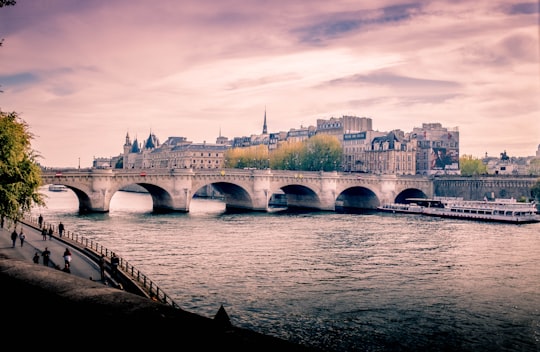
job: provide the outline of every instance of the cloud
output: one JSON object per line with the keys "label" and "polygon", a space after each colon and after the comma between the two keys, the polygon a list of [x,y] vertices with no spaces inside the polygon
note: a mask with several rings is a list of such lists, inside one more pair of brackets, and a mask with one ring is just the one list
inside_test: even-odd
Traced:
{"label": "cloud", "polygon": [[144,139],[151,129],[163,141],[170,135],[184,136],[193,141],[214,141],[220,131],[229,138],[260,133],[265,107],[269,132],[284,131],[304,125],[314,125],[319,118],[338,117],[342,114],[370,117],[378,130],[391,130],[397,128],[407,131],[424,123],[439,122],[446,126],[460,126],[462,152],[475,155],[507,149],[511,155],[533,155],[538,145],[540,132],[538,97],[540,93],[538,37],[538,3],[501,0],[463,1],[417,1],[383,0],[376,2],[340,0],[287,1],[283,0],[161,1],[153,3],[138,0],[92,1],[42,0],[18,3],[13,7],[0,9],[0,38],[6,38],[1,48],[0,83],[0,105],[2,111],[20,111],[36,135],[35,146],[51,165],[72,165],[79,156],[83,165],[89,165],[93,156],[111,156],[121,152],[126,132]]}

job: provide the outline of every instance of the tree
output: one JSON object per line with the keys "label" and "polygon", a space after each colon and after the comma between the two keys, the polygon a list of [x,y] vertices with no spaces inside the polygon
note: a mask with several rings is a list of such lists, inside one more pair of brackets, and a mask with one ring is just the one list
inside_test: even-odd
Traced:
{"label": "tree", "polygon": [[285,142],[276,149],[271,152],[270,157],[270,168],[274,169],[283,170],[301,170],[301,160],[303,159],[305,152],[304,144],[301,142]]}
{"label": "tree", "polygon": [[463,176],[467,176],[482,175],[487,174],[487,166],[479,159],[475,158],[471,155],[464,155],[460,158],[459,162],[461,174]]}
{"label": "tree", "polygon": [[37,191],[41,185],[41,169],[36,161],[38,155],[31,148],[31,140],[33,137],[29,130],[28,125],[20,118],[16,112],[5,113],[0,110],[0,216],[17,221],[35,205],[44,206],[43,196]]}
{"label": "tree", "polygon": [[228,149],[225,153],[225,162],[224,164],[226,168],[252,168],[263,169],[269,167],[269,162],[268,147],[264,145],[258,145],[256,146],[252,146],[245,148],[236,148]]}
{"label": "tree", "polygon": [[303,170],[316,171],[335,171],[341,167],[342,151],[341,145],[337,137],[329,135],[316,135],[304,141],[306,148],[305,156],[303,160]]}

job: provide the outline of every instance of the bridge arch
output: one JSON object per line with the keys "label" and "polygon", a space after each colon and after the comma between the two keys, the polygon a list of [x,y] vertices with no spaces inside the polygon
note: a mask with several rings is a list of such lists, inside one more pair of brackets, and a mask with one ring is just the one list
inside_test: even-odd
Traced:
{"label": "bridge arch", "polygon": [[230,210],[253,209],[254,206],[252,197],[247,190],[240,186],[234,183],[228,182],[215,182],[210,184],[217,190],[224,195],[224,200],[226,204],[226,209]]}
{"label": "bridge arch", "polygon": [[393,202],[396,203],[407,203],[406,199],[409,198],[429,198],[428,195],[421,190],[413,188],[409,188],[402,190],[396,197]]}
{"label": "bridge arch", "polygon": [[340,193],[336,199],[336,205],[341,208],[346,209],[354,208],[361,209],[375,209],[380,203],[379,199],[376,193],[370,189],[366,187],[360,186],[354,186],[344,190]]}
{"label": "bridge arch", "polygon": [[[323,205],[318,195],[314,190],[309,187],[305,185],[297,184],[290,184],[278,188],[286,195],[287,205],[288,208],[316,209],[321,209]],[[278,191],[273,189],[272,193],[276,193]]]}

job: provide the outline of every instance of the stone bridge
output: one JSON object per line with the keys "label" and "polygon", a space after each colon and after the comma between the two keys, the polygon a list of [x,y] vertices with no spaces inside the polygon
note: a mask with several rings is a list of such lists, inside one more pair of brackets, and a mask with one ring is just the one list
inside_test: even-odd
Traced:
{"label": "stone bridge", "polygon": [[334,211],[338,208],[351,209],[374,209],[381,204],[401,201],[409,197],[433,197],[433,181],[426,177],[340,173],[336,172],[306,172],[302,171],[226,169],[220,170],[166,169],[144,169],[134,170],[112,169],[88,169],[64,171],[42,171],[42,184],[57,184],[64,185],[73,191],[79,199],[79,212],[108,212],[111,199],[115,193],[127,186],[136,184],[146,189],[152,197],[154,212],[189,212],[190,202],[196,192],[203,187],[210,185],[223,194],[227,209],[234,209],[256,211],[268,211],[271,196],[276,193],[284,193],[288,207],[294,207],[325,211]]}

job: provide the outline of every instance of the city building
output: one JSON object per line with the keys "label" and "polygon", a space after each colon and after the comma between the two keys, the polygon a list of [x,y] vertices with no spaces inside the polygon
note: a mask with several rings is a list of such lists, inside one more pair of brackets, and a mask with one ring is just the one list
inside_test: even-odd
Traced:
{"label": "city building", "polygon": [[112,158],[99,158],[94,161],[94,167],[121,167],[125,169],[170,168],[218,169],[223,168],[226,150],[230,148],[242,148],[261,145],[267,146],[270,152],[278,148],[282,142],[302,142],[317,134],[335,135],[342,145],[343,151],[340,171],[385,174],[408,175],[436,175],[445,174],[456,175],[460,174],[459,163],[459,132],[457,128],[448,129],[439,123],[425,123],[420,127],[416,127],[409,134],[399,130],[388,132],[373,131],[372,118],[352,116],[332,117],[328,119],[317,119],[317,126],[292,128],[287,132],[268,132],[266,108],[265,108],[261,134],[254,134],[250,136],[235,137],[231,140],[221,135],[221,129],[215,143],[194,143],[185,137],[169,137],[162,145],[157,137],[151,132],[146,140],[139,142],[137,138],[132,142],[127,132],[122,155]]}
{"label": "city building", "polygon": [[416,175],[416,152],[417,154],[416,142],[405,138],[404,133],[397,130],[382,136],[375,137],[372,139],[368,149],[364,150],[363,154],[359,155],[362,164],[365,166],[366,172],[380,174]]}
{"label": "city building", "polygon": [[221,143],[212,144],[208,143],[194,143],[188,140],[184,137],[170,137],[163,144],[159,144],[159,141],[152,132],[149,136],[140,146],[136,139],[132,144],[128,133],[124,145],[123,164],[124,169],[168,168],[171,169],[182,168],[205,169],[218,169],[223,168],[224,158],[224,153],[230,147],[226,144],[223,144],[224,139],[218,139]]}
{"label": "city building", "polygon": [[439,123],[425,123],[420,127],[415,127],[410,135],[410,140],[415,140],[417,145],[416,156],[416,173],[423,175],[439,175],[443,174],[460,175],[459,160],[459,132],[457,127],[450,129],[444,127]]}

